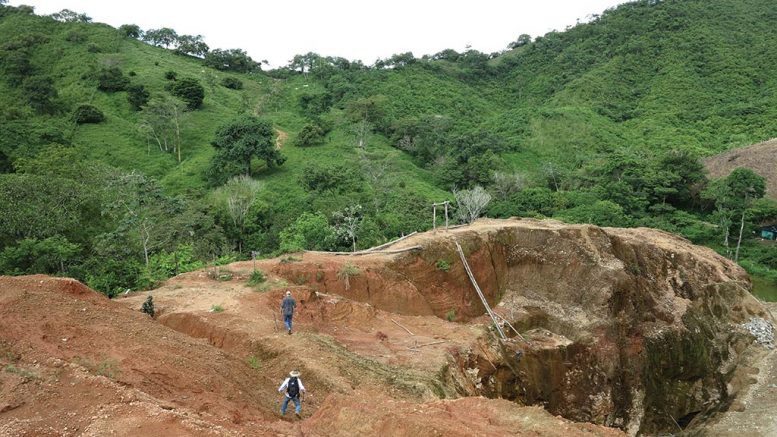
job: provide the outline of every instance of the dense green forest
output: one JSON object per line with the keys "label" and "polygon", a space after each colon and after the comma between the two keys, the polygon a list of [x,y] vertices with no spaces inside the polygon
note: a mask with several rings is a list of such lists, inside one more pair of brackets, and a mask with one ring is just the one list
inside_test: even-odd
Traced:
{"label": "dense green forest", "polygon": [[759,225],[777,223],[777,203],[764,198],[764,178],[742,168],[723,180],[707,180],[700,158],[777,136],[777,33],[771,29],[777,17],[777,5],[768,0],[651,0],[627,3],[570,28],[537,38],[521,35],[501,53],[447,50],[418,58],[411,53],[397,54],[372,64],[310,53],[297,56],[285,67],[265,71],[241,49],[211,49],[200,36],[180,35],[168,28],[143,30],[130,23],[115,29],[72,11],[37,17],[31,7],[0,7],[0,274],[52,273],[76,277],[110,296],[122,291],[147,288],[174,274],[215,263],[309,249],[344,250],[369,247],[413,231],[431,228],[431,203],[450,200],[460,221],[481,214],[492,217],[529,216],[608,226],[649,226],[677,233],[740,261],[763,290],[777,289],[777,249],[753,236]]}

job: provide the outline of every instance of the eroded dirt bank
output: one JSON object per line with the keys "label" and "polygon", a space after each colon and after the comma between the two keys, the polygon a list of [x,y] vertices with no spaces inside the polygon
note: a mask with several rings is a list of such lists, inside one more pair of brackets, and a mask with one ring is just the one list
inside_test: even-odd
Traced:
{"label": "eroded dirt bank", "polygon": [[[159,314],[154,320],[138,311],[148,293],[138,293],[111,302],[74,281],[43,276],[0,279],[0,435],[121,435],[154,434],[177,435],[418,435],[619,435],[621,431],[657,433],[695,425],[730,403],[733,395],[751,379],[748,358],[759,350],[739,324],[753,317],[772,319],[750,295],[748,278],[739,267],[709,251],[662,232],[646,229],[621,230],[529,220],[485,220],[468,227],[413,236],[389,247],[390,251],[419,247],[405,252],[346,256],[309,252],[256,263],[269,276],[266,283],[253,289],[246,284],[254,265],[249,261],[178,276],[152,292]],[[301,370],[308,393],[301,422],[279,417],[277,386],[292,367]],[[477,280],[495,311],[513,326],[503,326],[510,338],[500,342],[455,252],[455,240],[461,244]],[[291,337],[279,327],[278,304],[286,288],[300,301]]]}

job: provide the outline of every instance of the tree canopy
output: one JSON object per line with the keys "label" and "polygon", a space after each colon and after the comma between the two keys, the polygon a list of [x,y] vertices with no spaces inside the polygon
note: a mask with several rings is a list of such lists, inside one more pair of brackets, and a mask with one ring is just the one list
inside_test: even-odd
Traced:
{"label": "tree canopy", "polygon": [[251,172],[251,162],[255,157],[263,161],[268,169],[283,165],[286,159],[275,146],[275,133],[271,123],[267,120],[253,116],[247,115],[236,118],[222,126],[218,129],[212,144],[216,149],[216,154],[212,161],[209,176],[211,182],[217,185],[236,175],[241,174],[249,176]]}

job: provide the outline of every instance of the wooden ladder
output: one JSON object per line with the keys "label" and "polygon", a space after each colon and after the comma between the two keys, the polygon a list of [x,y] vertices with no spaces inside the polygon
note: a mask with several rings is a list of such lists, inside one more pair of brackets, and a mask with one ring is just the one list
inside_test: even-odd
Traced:
{"label": "wooden ladder", "polygon": [[493,322],[502,340],[506,340],[506,336],[502,329],[497,319],[497,315],[493,312],[475,278],[472,272],[461,247],[457,240],[455,242],[458,252],[469,278],[482,302]]}

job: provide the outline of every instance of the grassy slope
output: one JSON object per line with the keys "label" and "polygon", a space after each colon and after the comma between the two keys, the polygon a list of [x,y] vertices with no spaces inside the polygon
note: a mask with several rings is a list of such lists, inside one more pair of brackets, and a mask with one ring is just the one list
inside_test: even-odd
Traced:
{"label": "grassy slope", "polygon": [[[680,147],[705,155],[777,136],[777,50],[777,33],[770,30],[777,17],[777,7],[769,0],[664,1],[651,7],[646,1],[628,4],[607,13],[593,23],[580,25],[561,33],[550,33],[537,42],[488,62],[497,71],[493,76],[463,79],[456,64],[440,61],[437,68],[408,67],[403,69],[365,72],[356,82],[357,96],[386,95],[386,114],[392,119],[440,114],[453,118],[459,126],[485,129],[502,136],[517,149],[502,156],[512,168],[535,173],[547,160],[573,167],[592,158],[625,147],[651,150]],[[329,115],[337,122],[324,147],[300,149],[291,144],[305,122],[297,104],[300,94],[323,90],[315,79],[298,76],[279,81],[263,75],[230,74],[244,81],[244,91],[229,90],[217,84],[226,74],[200,65],[200,61],[118,36],[115,30],[104,25],[53,22],[49,19],[15,14],[0,19],[0,41],[9,41],[22,32],[40,32],[51,39],[35,50],[34,65],[55,79],[61,108],[69,108],[87,101],[104,110],[108,120],[98,125],[74,126],[67,110],[55,116],[36,116],[27,109],[20,92],[0,80],[0,106],[20,111],[24,115],[4,122],[56,127],[86,157],[95,158],[126,169],[135,169],[159,178],[170,193],[206,194],[207,190],[202,176],[214,151],[209,144],[218,125],[244,111],[269,117],[278,129],[290,135],[282,151],[289,159],[283,167],[267,172],[257,163],[256,177],[265,182],[264,203],[295,211],[316,206],[298,182],[307,165],[359,164],[352,136],[339,107]],[[102,94],[85,74],[112,63],[136,74],[131,81],[145,85],[153,94],[163,92],[165,71],[176,71],[179,77],[196,77],[207,89],[203,108],[187,114],[183,134],[183,163],[149,145],[137,131],[137,115],[127,104],[126,93]],[[402,190],[429,200],[448,196],[428,170],[418,167],[408,155],[392,147],[386,138],[374,134],[369,145],[373,156],[391,162],[390,172],[404,183]],[[75,31],[86,37],[81,43],[67,40]],[[100,54],[87,50],[90,43],[100,48]]]}
{"label": "grassy slope", "polygon": [[[531,49],[509,54],[512,66],[508,73],[514,96],[530,105],[556,109],[577,108],[581,126],[587,124],[596,132],[604,130],[614,135],[584,141],[589,147],[614,142],[631,146],[656,148],[677,147],[691,148],[705,155],[772,137],[777,131],[773,121],[777,112],[777,78],[773,73],[777,63],[774,51],[766,48],[777,45],[777,36],[769,29],[777,11],[773,3],[762,0],[716,0],[663,2],[656,6],[629,4],[607,13],[595,23],[578,26],[564,33],[548,35]],[[546,136],[556,137],[557,125],[535,130],[528,143]],[[561,130],[561,140],[578,137]]]}
{"label": "grassy slope", "polygon": [[[422,114],[443,114],[474,127],[482,127],[500,134],[520,148],[504,157],[513,168],[534,171],[546,160],[575,162],[592,153],[605,153],[619,147],[691,148],[703,155],[777,135],[773,121],[777,115],[777,77],[772,74],[777,58],[768,48],[777,45],[777,37],[767,29],[774,10],[762,0],[700,2],[692,0],[682,2],[666,2],[657,6],[629,5],[607,13],[595,23],[577,26],[566,32],[549,34],[529,50],[521,48],[490,64],[510,65],[500,78],[489,81],[461,81],[445,67],[436,72],[415,68],[371,73],[358,89],[361,95],[381,94],[388,97],[386,112],[393,119]],[[225,74],[202,66],[198,61],[119,36],[108,26],[58,23],[36,17],[14,16],[0,20],[0,39],[10,39],[18,28],[49,34],[52,40],[36,52],[36,62],[53,72],[64,105],[93,102],[108,115],[105,124],[72,127],[72,141],[88,155],[128,169],[135,168],[159,178],[173,193],[204,188],[201,176],[212,153],[209,143],[218,124],[247,109],[268,116],[293,139],[304,123],[295,106],[299,94],[321,88],[313,79],[295,78],[280,82],[261,75],[238,75],[246,85],[245,91],[228,90],[217,83]],[[91,82],[80,79],[83,74],[105,64],[118,64],[126,72],[135,71],[134,83],[142,83],[153,93],[163,92],[165,71],[199,79],[207,89],[203,108],[187,115],[184,137],[184,162],[179,166],[173,157],[155,150],[136,132],[137,114],[128,108],[125,93],[108,94],[95,91]],[[336,130],[322,150],[298,150],[287,145],[288,165],[266,177],[269,187],[294,185],[301,165],[312,160],[322,163],[350,160],[348,135],[344,127]],[[429,196],[440,196],[429,175],[379,137],[373,137],[377,153],[399,158],[398,175]],[[65,40],[73,30],[87,35],[87,41],[76,43]],[[89,43],[98,44],[103,53],[89,53],[86,49]],[[56,123],[70,125],[62,116]]]}
{"label": "grassy slope", "polygon": [[[133,40],[119,37],[114,29],[104,25],[60,23],[38,17],[14,15],[0,20],[0,40],[11,40],[17,29],[22,28],[48,35],[50,41],[36,49],[34,62],[54,77],[62,107],[72,107],[79,103],[92,103],[105,113],[107,121],[94,125],[73,125],[67,112],[51,118],[86,158],[97,159],[128,170],[135,169],[158,178],[171,193],[200,192],[205,188],[203,174],[213,153],[210,143],[218,126],[241,112],[249,111],[269,117],[278,129],[288,133],[289,139],[282,150],[289,160],[284,166],[272,172],[263,172],[257,166],[257,177],[266,182],[268,201],[277,195],[301,197],[303,193],[298,181],[305,164],[355,163],[356,159],[351,138],[343,128],[336,129],[330,136],[326,145],[313,149],[300,149],[290,145],[305,120],[298,114],[296,103],[299,94],[313,89],[318,85],[302,78],[280,81],[261,75],[228,74],[202,66],[201,61],[180,55]],[[202,109],[187,113],[184,120],[183,139],[183,162],[179,165],[172,155],[160,152],[156,145],[150,144],[137,132],[138,114],[129,108],[125,91],[111,94],[97,91],[94,82],[81,77],[104,65],[118,65],[125,73],[134,72],[133,83],[143,84],[153,94],[162,93],[165,85],[164,72],[174,71],[181,77],[197,78],[207,90]],[[391,147],[379,136],[371,143],[375,153],[393,161],[392,169],[399,178],[407,181],[408,189],[426,198],[445,196],[445,192],[434,187],[432,178],[427,172],[415,166],[405,154]],[[239,77],[246,87],[241,91],[230,90],[218,84],[225,75]],[[86,41],[76,43],[67,41],[66,36],[72,32],[79,32],[86,36]],[[7,94],[2,103],[9,105],[23,106],[18,97]],[[101,53],[92,53],[86,50],[90,43],[101,47]]]}

